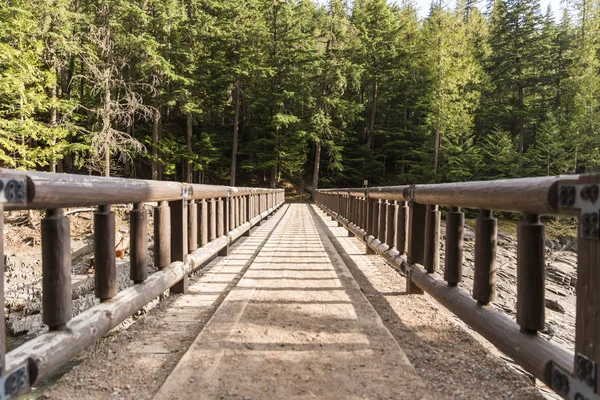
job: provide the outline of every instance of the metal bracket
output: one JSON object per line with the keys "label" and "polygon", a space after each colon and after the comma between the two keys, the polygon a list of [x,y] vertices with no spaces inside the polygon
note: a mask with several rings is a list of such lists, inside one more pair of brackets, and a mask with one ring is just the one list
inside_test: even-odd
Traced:
{"label": "metal bracket", "polygon": [[581,209],[580,236],[584,238],[591,238],[600,240],[600,210],[599,193],[600,187],[596,184],[579,184],[575,185],[561,185],[558,190],[559,202],[560,207],[570,209]]}
{"label": "metal bracket", "polygon": [[21,367],[15,370],[11,373],[7,375],[0,378],[0,400],[4,400],[13,398],[17,395],[24,389],[28,386],[29,382],[28,372],[27,365],[22,365]]}
{"label": "metal bracket", "polygon": [[27,185],[25,179],[5,178],[0,178],[0,203],[23,203],[23,204],[27,202]]}
{"label": "metal bracket", "polygon": [[414,185],[412,185],[404,189],[404,196],[407,202],[412,203],[414,200],[414,193],[416,186]]}
{"label": "metal bracket", "polygon": [[181,191],[181,196],[183,200],[186,200],[192,197],[192,187],[190,186],[182,186]]}
{"label": "metal bracket", "polygon": [[563,398],[571,400],[600,400],[600,395],[595,393],[595,377],[596,367],[594,363],[590,360],[581,355],[577,354],[575,359],[576,375],[575,377],[572,376],[558,366],[553,366],[552,379],[552,389]]}

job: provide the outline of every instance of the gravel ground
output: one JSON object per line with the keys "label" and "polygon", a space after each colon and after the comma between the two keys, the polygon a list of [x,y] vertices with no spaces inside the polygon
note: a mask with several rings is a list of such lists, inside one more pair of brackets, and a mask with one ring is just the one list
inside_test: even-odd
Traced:
{"label": "gravel ground", "polygon": [[396,339],[419,374],[439,395],[439,399],[543,399],[542,395],[533,387],[526,377],[509,367],[507,363],[492,354],[465,329],[448,316],[432,298],[426,295],[408,295],[405,291],[407,281],[381,258],[374,255],[365,255],[365,246],[358,239],[347,237],[347,231],[329,218],[319,210],[323,223],[327,225],[333,242],[361,289],[382,318],[385,325]]}

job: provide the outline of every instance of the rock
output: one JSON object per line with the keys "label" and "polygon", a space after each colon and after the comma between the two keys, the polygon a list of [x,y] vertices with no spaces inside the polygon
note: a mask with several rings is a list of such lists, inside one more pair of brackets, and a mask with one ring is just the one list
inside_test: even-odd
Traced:
{"label": "rock", "polygon": [[545,307],[550,309],[561,313],[565,313],[565,309],[564,308],[557,300],[554,300],[547,298],[545,300]]}

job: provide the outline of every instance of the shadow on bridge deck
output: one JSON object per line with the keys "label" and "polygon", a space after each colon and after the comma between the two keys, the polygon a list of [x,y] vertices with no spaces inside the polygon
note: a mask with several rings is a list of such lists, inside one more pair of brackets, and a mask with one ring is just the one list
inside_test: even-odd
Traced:
{"label": "shadow on bridge deck", "polygon": [[304,398],[395,398],[427,398],[427,388],[363,294],[307,204],[291,204],[243,277],[229,294],[156,395],[156,399],[183,398],[197,393],[197,398],[215,399]]}

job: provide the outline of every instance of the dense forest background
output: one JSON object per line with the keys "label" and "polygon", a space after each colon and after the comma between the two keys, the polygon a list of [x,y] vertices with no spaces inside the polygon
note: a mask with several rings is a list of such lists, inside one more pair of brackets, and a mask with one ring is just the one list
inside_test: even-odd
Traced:
{"label": "dense forest background", "polygon": [[327,1],[296,0],[0,0],[0,165],[6,167],[212,183],[275,185],[284,180],[310,186],[360,186],[366,178],[370,185],[456,181],[596,171],[600,169],[600,0],[574,0],[557,17],[552,10],[541,10],[537,0],[495,0],[489,5],[460,0],[454,9],[434,1],[427,17],[419,20],[413,3],[390,4],[384,0]]}

